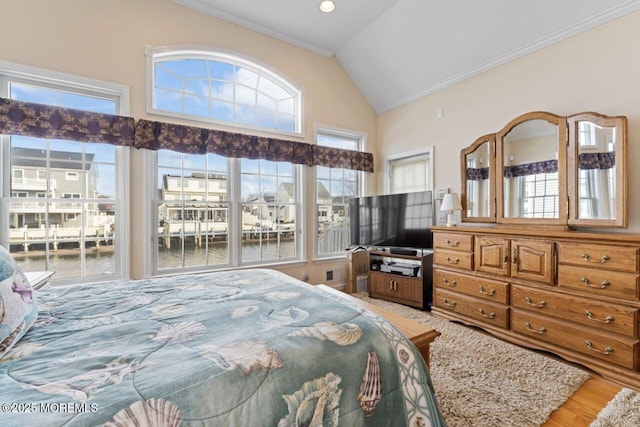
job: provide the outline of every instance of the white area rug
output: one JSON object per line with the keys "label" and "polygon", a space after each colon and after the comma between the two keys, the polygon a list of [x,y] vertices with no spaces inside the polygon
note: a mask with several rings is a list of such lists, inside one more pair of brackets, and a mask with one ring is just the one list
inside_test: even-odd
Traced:
{"label": "white area rug", "polygon": [[544,423],[552,412],[565,402],[590,376],[587,372],[538,353],[510,344],[478,331],[434,316],[428,313],[390,302],[369,298],[365,292],[351,295],[434,328],[443,334],[431,345],[431,375],[443,415],[450,427],[465,426],[481,427],[510,426],[538,426]]}
{"label": "white area rug", "polygon": [[623,388],[607,405],[598,415],[596,419],[590,426],[593,427],[636,427],[640,426],[640,394],[628,388]]}

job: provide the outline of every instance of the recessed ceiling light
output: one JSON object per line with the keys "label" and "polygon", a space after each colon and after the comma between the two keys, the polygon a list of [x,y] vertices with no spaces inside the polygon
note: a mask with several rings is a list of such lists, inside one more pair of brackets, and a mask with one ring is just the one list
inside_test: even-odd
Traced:
{"label": "recessed ceiling light", "polygon": [[335,8],[336,6],[334,2],[330,0],[323,0],[320,4],[320,10],[323,12],[328,13],[332,12]]}

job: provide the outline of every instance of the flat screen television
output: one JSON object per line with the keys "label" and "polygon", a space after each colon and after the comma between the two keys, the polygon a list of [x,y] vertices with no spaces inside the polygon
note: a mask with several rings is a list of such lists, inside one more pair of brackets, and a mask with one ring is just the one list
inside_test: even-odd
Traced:
{"label": "flat screen television", "polygon": [[350,228],[351,232],[350,242],[352,246],[368,246],[428,249],[432,248],[432,234],[431,227],[434,221],[433,195],[431,191],[417,192],[352,198],[349,203]]}

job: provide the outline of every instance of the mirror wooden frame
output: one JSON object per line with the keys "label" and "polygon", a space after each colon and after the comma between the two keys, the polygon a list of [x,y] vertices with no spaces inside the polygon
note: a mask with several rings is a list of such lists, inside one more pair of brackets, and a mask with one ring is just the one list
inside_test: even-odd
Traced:
{"label": "mirror wooden frame", "polygon": [[[627,134],[627,118],[623,116],[607,116],[597,113],[587,112],[565,117],[546,112],[539,111],[524,114],[512,120],[498,133],[485,135],[461,151],[461,184],[462,222],[470,222],[568,227],[578,226],[589,227],[609,227],[626,228],[628,219]],[[542,218],[504,217],[504,138],[515,126],[531,120],[544,120],[556,126],[558,130],[557,150],[559,191],[558,198],[559,217],[551,219]],[[616,166],[615,177],[616,199],[615,204],[616,214],[614,219],[602,219],[580,218],[578,213],[579,201],[578,122],[589,121],[598,126],[615,128],[615,162]],[[490,155],[493,160],[490,164],[489,183],[490,204],[488,217],[468,217],[466,208],[467,198],[467,155],[474,152],[480,145],[490,140]]]}
{"label": "mirror wooden frame", "polygon": [[[627,118],[623,116],[612,117],[592,112],[586,112],[567,117],[568,129],[568,176],[567,185],[570,204],[568,224],[574,226],[610,227],[627,228],[628,193],[627,159]],[[616,199],[615,208],[616,215],[614,219],[592,219],[579,217],[579,188],[578,184],[579,176],[579,131],[578,124],[582,121],[587,121],[603,127],[615,128],[615,161],[616,165],[615,178]]]}
{"label": "mirror wooden frame", "polygon": [[[462,183],[460,197],[462,206],[461,219],[464,222],[485,222],[492,223],[496,221],[495,200],[495,144],[495,134],[489,134],[481,137],[468,147],[462,150],[461,155],[461,181]],[[477,150],[484,143],[489,143],[489,171],[488,175],[489,183],[489,215],[486,217],[471,217],[471,221],[467,216],[467,156]]]}
{"label": "mirror wooden frame", "polygon": [[[563,226],[567,226],[568,209],[567,186],[562,184],[566,183],[566,149],[567,128],[566,117],[559,116],[551,113],[538,111],[527,113],[515,118],[504,127],[501,131],[496,134],[496,178],[495,182],[496,190],[496,222],[505,224],[552,225]],[[518,125],[533,120],[543,120],[553,125],[557,126],[558,178],[558,218],[540,218],[504,217],[504,161],[503,142],[506,135]]]}

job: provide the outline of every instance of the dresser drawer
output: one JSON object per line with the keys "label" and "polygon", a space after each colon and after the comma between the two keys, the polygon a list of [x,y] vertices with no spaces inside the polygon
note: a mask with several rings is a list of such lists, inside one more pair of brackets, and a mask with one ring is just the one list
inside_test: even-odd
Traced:
{"label": "dresser drawer", "polygon": [[638,272],[639,258],[639,254],[640,248],[579,243],[571,242],[560,242],[558,245],[558,260],[560,264],[570,264],[574,265],[624,271],[633,273]]}
{"label": "dresser drawer", "polygon": [[435,288],[434,305],[438,308],[457,313],[491,325],[507,329],[509,318],[508,314],[509,310],[507,306],[492,303],[487,301],[474,298],[453,292],[449,292],[437,287]]}
{"label": "dresser drawer", "polygon": [[434,264],[439,265],[458,268],[464,269],[471,270],[472,266],[473,254],[471,253],[459,252],[439,249],[434,250]]}
{"label": "dresser drawer", "polygon": [[517,333],[553,344],[624,367],[631,369],[637,369],[637,362],[638,340],[605,334],[594,329],[570,325],[558,319],[554,319],[517,309],[511,309],[511,330]]}
{"label": "dresser drawer", "polygon": [[433,247],[452,250],[471,252],[473,248],[473,235],[453,233],[434,233],[433,240]]}
{"label": "dresser drawer", "polygon": [[481,277],[473,276],[436,269],[434,271],[434,286],[462,293],[479,298],[482,298],[502,304],[508,304],[509,300],[509,285],[508,283],[487,279]]}
{"label": "dresser drawer", "polygon": [[616,304],[609,304],[586,298],[556,293],[549,291],[515,285],[511,285],[511,305],[516,308],[524,309],[550,316],[579,323],[587,326],[596,328],[609,332],[633,337],[637,336],[637,330],[640,309]]}
{"label": "dresser drawer", "polygon": [[600,269],[561,265],[558,270],[558,286],[582,291],[591,293],[595,296],[607,296],[635,301],[638,301],[639,277],[637,274],[624,273]]}

